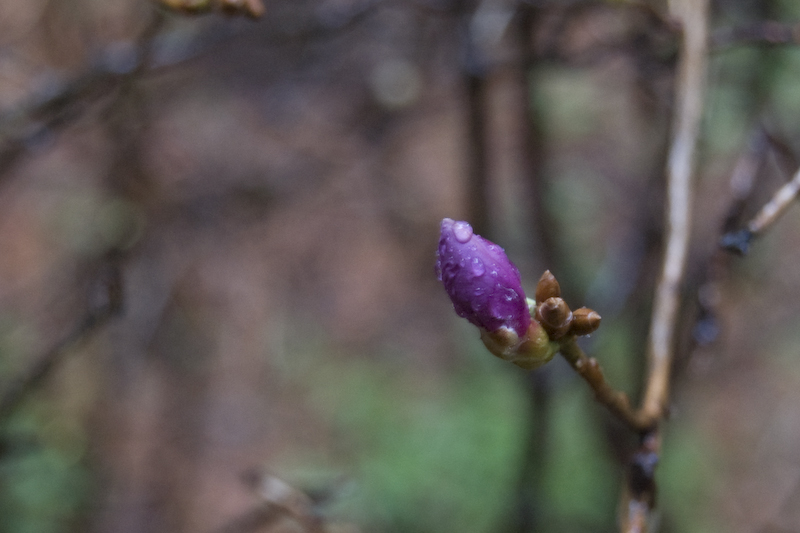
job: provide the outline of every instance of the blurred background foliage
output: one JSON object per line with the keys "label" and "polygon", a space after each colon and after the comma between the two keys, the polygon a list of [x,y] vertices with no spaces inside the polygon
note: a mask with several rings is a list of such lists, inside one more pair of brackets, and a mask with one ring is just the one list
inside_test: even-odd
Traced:
{"label": "blurred background foliage", "polygon": [[[590,305],[604,316],[603,326],[584,346],[603,363],[611,382],[636,397],[644,368],[642,354],[662,231],[663,176],[678,35],[657,13],[666,11],[660,2],[398,0],[267,0],[260,21],[214,15],[187,17],[143,0],[1,0],[0,13],[0,532],[301,531],[291,519],[248,522],[237,518],[265,508],[259,482],[274,475],[314,498],[326,532],[613,532],[625,460],[636,445],[560,359],[529,376],[484,353],[473,328],[456,317],[432,270],[440,218],[469,219],[482,233],[505,246],[531,291],[544,268],[553,269],[573,306]],[[740,226],[800,166],[800,52],[794,43],[766,44],[765,20],[796,30],[800,6],[792,0],[718,0],[713,3],[711,60],[698,174],[694,229],[671,416],[659,470],[659,532],[800,531],[800,376],[797,323],[800,292],[800,215],[793,209],[743,259],[729,260],[715,250],[734,196],[730,175],[748,153],[760,161],[734,220]]]}

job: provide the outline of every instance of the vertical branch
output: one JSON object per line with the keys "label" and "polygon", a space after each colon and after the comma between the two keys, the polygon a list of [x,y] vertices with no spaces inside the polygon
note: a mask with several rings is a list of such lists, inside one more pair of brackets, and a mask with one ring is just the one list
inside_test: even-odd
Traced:
{"label": "vertical branch", "polygon": [[467,212],[472,224],[480,234],[490,234],[487,196],[488,182],[488,159],[486,137],[486,105],[485,101],[486,85],[485,77],[478,73],[470,72],[465,74],[467,88],[468,108],[468,149]]}
{"label": "vertical branch", "polygon": [[[517,133],[520,137],[522,171],[530,196],[530,212],[533,217],[537,254],[541,263],[557,268],[557,253],[551,229],[553,225],[543,202],[545,183],[543,177],[543,146],[539,117],[531,92],[532,85],[530,77],[536,61],[531,42],[538,11],[532,6],[521,3],[509,28],[517,61],[514,67],[514,82],[518,84],[516,105],[523,116]],[[542,481],[550,450],[549,429],[551,422],[552,371],[547,368],[526,374],[524,382],[529,411],[526,427],[525,446],[519,469],[517,488],[516,512],[510,517],[509,532],[518,533],[543,530],[543,511],[545,510]]]}
{"label": "vertical branch", "polygon": [[667,239],[664,257],[656,291],[648,344],[650,366],[642,410],[655,423],[664,413],[668,399],[669,384],[680,291],[686,265],[691,225],[691,180],[702,112],[706,72],[708,27],[707,29],[708,0],[675,0],[670,3],[670,13],[682,22],[683,36],[678,70],[676,111],[673,120],[673,136],[667,163]]}
{"label": "vertical branch", "polygon": [[656,487],[654,477],[661,441],[658,425],[667,408],[681,286],[686,268],[691,224],[691,179],[702,114],[707,61],[708,19],[708,0],[672,0],[669,5],[671,15],[681,22],[683,31],[678,70],[676,104],[673,120],[673,131],[666,169],[667,188],[666,243],[662,266],[657,284],[648,341],[649,370],[643,401],[639,414],[644,423],[640,431],[641,445],[631,462],[620,508],[620,529],[626,533],[647,533],[655,500]]}
{"label": "vertical branch", "polygon": [[461,52],[462,60],[461,67],[466,88],[468,121],[467,130],[467,214],[473,226],[478,233],[491,236],[489,205],[489,143],[487,127],[488,123],[488,91],[487,74],[490,68],[487,52],[474,33],[473,20],[479,2],[463,2],[459,12],[461,28]]}

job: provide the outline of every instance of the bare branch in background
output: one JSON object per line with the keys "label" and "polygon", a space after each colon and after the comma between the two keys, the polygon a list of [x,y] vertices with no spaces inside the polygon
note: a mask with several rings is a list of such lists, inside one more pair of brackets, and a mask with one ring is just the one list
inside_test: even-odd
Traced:
{"label": "bare branch in background", "polygon": [[[127,98],[125,88],[138,78],[147,66],[151,57],[153,41],[163,24],[163,16],[156,12],[152,20],[139,37],[136,45],[125,54],[125,58],[101,62],[100,66],[84,74],[46,98],[35,100],[0,118],[0,172],[1,176],[25,151],[28,143],[26,136],[32,125],[48,129],[62,126],[79,117],[88,105],[108,95],[109,90],[122,88],[111,101],[110,108],[119,104]],[[123,291],[119,249],[113,248],[107,251],[88,295],[88,308],[83,317],[66,337],[39,356],[16,378],[12,379],[0,396],[0,418],[5,417],[19,405],[28,393],[36,389],[70,351],[85,341],[121,311]]]}
{"label": "bare branch in background", "polygon": [[475,32],[473,20],[477,15],[467,8],[460,14],[462,63],[461,67],[466,91],[467,103],[467,192],[467,213],[477,231],[487,235],[491,235],[489,211],[489,143],[487,127],[488,115],[488,85],[487,81],[488,61],[486,50],[482,49]]}
{"label": "bare branch in background", "polygon": [[792,179],[780,188],[747,225],[745,229],[725,234],[720,241],[720,245],[726,250],[742,256],[748,252],[750,243],[752,239],[762,234],[775,223],[797,197],[800,192],[800,168]]}
{"label": "bare branch in background", "polygon": [[67,354],[87,340],[104,326],[121,311],[123,304],[122,278],[116,258],[109,258],[101,268],[88,296],[89,308],[85,315],[64,338],[42,354],[35,358],[32,364],[19,376],[8,383],[0,395],[0,419],[5,418],[20,404],[28,394],[36,389]]}
{"label": "bare branch in background", "polygon": [[748,229],[752,234],[757,235],[762,233],[772,225],[784,213],[791,203],[797,196],[800,191],[800,169],[795,174],[791,181],[787,183],[777,191],[767,204],[765,204],[759,212],[748,225]]}
{"label": "bare branch in background", "polygon": [[19,106],[12,111],[0,117],[0,175],[5,174],[20,157],[25,154],[29,146],[43,133],[63,126],[71,122],[81,115],[84,107],[107,94],[121,76],[102,69],[88,72],[57,89],[50,95],[43,98],[34,98],[27,104]]}
{"label": "bare branch in background", "polygon": [[134,44],[127,48],[111,51],[107,49],[96,64],[69,82],[58,84],[53,82],[40,94],[0,116],[0,178],[4,175],[41,135],[67,125],[81,117],[89,106],[99,101],[126,81],[139,77],[147,65],[152,52],[153,41],[165,21],[161,13],[155,12],[151,21]]}
{"label": "bare branch in background", "polygon": [[[729,273],[730,255],[718,248],[708,252],[707,258],[700,262],[703,266],[688,283],[690,287],[689,294],[696,295],[696,314],[693,321],[690,344],[686,352],[690,362],[697,361],[698,351],[711,345],[718,339],[720,328],[717,317],[720,313],[720,285]],[[746,148],[736,162],[729,181],[729,206],[720,223],[720,231],[721,235],[740,226],[744,210],[752,196],[757,181],[763,170],[770,145],[768,134],[762,126],[757,126],[751,133]]]}

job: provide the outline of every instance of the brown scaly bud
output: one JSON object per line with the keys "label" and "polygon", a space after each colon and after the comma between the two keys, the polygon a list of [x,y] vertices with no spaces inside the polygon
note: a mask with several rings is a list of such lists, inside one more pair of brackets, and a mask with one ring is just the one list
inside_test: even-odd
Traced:
{"label": "brown scaly bud", "polygon": [[573,319],[573,315],[565,301],[558,297],[550,297],[543,302],[537,307],[536,314],[536,319],[547,332],[552,340],[556,340],[568,333]]}
{"label": "brown scaly bud", "polygon": [[543,274],[538,282],[535,293],[535,298],[537,303],[541,303],[550,298],[557,298],[561,296],[560,285],[552,273],[547,269]]}
{"label": "brown scaly bud", "polygon": [[585,307],[581,307],[573,312],[573,318],[569,332],[569,333],[580,336],[591,334],[598,329],[601,321],[601,316],[593,310]]}

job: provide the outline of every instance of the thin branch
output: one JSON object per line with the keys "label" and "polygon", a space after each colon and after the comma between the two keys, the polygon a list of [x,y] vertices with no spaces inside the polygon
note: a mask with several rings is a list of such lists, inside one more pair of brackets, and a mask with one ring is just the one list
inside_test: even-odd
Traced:
{"label": "thin branch", "polygon": [[782,186],[747,225],[746,229],[728,233],[721,238],[720,244],[723,248],[739,255],[745,255],[749,249],[749,245],[752,239],[762,234],[775,223],[797,197],[800,192],[800,169],[798,169],[791,180]]}
{"label": "thin branch", "polygon": [[748,225],[748,229],[751,233],[756,234],[762,233],[767,229],[784,213],[791,203],[797,196],[800,191],[800,168],[791,180],[778,190],[768,203],[764,205],[760,211]]}
{"label": "thin branch", "polygon": [[102,302],[90,308],[85,315],[64,338],[36,358],[32,364],[16,378],[10,381],[0,396],[0,419],[4,418],[16,409],[27,395],[38,387],[65,356],[73,349],[81,345],[119,313],[122,307],[122,283],[119,267],[113,258],[102,272],[100,281],[103,285]]}
{"label": "thin branch", "polygon": [[[136,60],[121,72],[110,65],[86,73],[49,98],[23,106],[13,113],[0,117],[0,130],[6,138],[0,137],[0,176],[25,151],[25,139],[16,132],[25,130],[28,124],[40,121],[47,128],[65,124],[80,114],[80,107],[105,96],[108,89],[114,87],[126,87],[140,76],[150,62],[154,38],[162,27],[164,16],[156,10],[152,19],[139,37],[132,57]],[[12,380],[0,394],[0,418],[7,416],[21,403],[28,393],[36,389],[68,353],[88,339],[122,309],[122,284],[118,250],[112,249],[106,253],[105,263],[93,289],[100,289],[100,294],[90,294],[89,307],[84,316],[63,339],[39,356],[19,376]],[[112,107],[124,99],[124,90],[112,102]],[[101,298],[100,302],[90,301],[97,296]]]}
{"label": "thin branch", "polygon": [[467,212],[477,231],[484,235],[491,235],[489,211],[488,192],[490,182],[488,153],[489,147],[487,127],[488,118],[487,103],[488,93],[487,74],[489,61],[485,52],[477,41],[470,21],[475,16],[469,2],[464,2],[459,17],[460,44],[462,57],[461,68],[465,85],[467,101],[467,148],[468,152],[467,185]]}
{"label": "thin branch", "polygon": [[601,367],[596,359],[592,357],[588,357],[578,345],[575,336],[571,336],[560,342],[560,352],[578,374],[587,382],[594,392],[597,401],[606,406],[610,412],[637,433],[647,426],[650,420],[645,414],[632,408],[628,396],[623,392],[616,390],[606,381]]}
{"label": "thin branch", "polygon": [[29,391],[34,390],[44,379],[63,357],[67,353],[72,349],[78,346],[106,323],[112,317],[112,313],[106,311],[101,313],[88,313],[65,338],[58,342],[48,350],[38,357],[30,367],[8,385],[0,398],[0,419],[4,418],[14,410],[21,402]]}
{"label": "thin branch", "polygon": [[655,423],[664,415],[667,405],[680,291],[685,271],[689,243],[691,220],[691,179],[702,114],[706,77],[708,26],[708,0],[685,0],[670,5],[674,15],[683,22],[684,32],[678,70],[677,104],[674,119],[674,134],[667,163],[667,243],[656,291],[647,351],[650,365],[641,411]]}
{"label": "thin branch", "polygon": [[643,402],[637,416],[641,416],[651,430],[642,434],[642,448],[633,457],[629,467],[629,474],[620,504],[620,528],[623,533],[647,533],[655,500],[656,485],[653,477],[662,439],[657,425],[667,412],[671,371],[674,354],[675,332],[689,243],[691,220],[691,179],[702,114],[708,50],[708,0],[675,0],[669,4],[672,15],[683,24],[684,31],[679,58],[676,107],[673,119],[673,136],[667,162],[667,241],[660,275],[657,283],[647,347],[649,368]]}
{"label": "thin branch", "polygon": [[29,103],[18,106],[11,112],[0,115],[0,176],[6,173],[21,156],[26,153],[28,147],[40,134],[65,125],[73,121],[82,114],[83,107],[107,94],[119,77],[119,75],[103,70],[92,70],[66,84],[53,94],[44,99],[34,98]]}
{"label": "thin branch", "polygon": [[[720,301],[718,297],[720,283],[729,275],[730,255],[720,248],[708,250],[705,258],[698,259],[698,267],[693,275],[688,276],[686,293],[692,295],[695,314],[691,328],[691,337],[685,348],[686,362],[698,362],[699,351],[716,342],[719,334],[718,320]],[[719,222],[719,235],[721,236],[741,226],[742,217],[765,165],[770,143],[766,130],[761,126],[757,126],[751,131],[747,145],[736,162],[729,181],[728,207]]]}
{"label": "thin branch", "polygon": [[570,363],[594,389],[600,401],[633,429],[641,433],[652,430],[666,412],[675,332],[680,292],[687,258],[691,223],[691,178],[702,113],[707,54],[707,16],[708,0],[687,1],[679,19],[684,21],[684,34],[678,76],[678,102],[674,118],[674,132],[667,162],[667,243],[657,287],[647,349],[650,363],[643,403],[638,411],[632,411],[626,396],[610,387],[605,381],[595,359],[586,357],[573,341],[562,343],[561,351]]}
{"label": "thin branch", "polygon": [[35,96],[15,107],[10,111],[0,114],[0,177],[10,170],[17,160],[27,152],[29,146],[43,133],[68,125],[82,116],[88,106],[103,99],[113,90],[126,82],[139,77],[147,67],[151,57],[154,40],[163,25],[164,17],[160,11],[156,10],[151,21],[138,38],[134,46],[121,61],[105,57],[89,69],[72,80],[61,85],[50,88],[45,96]]}

